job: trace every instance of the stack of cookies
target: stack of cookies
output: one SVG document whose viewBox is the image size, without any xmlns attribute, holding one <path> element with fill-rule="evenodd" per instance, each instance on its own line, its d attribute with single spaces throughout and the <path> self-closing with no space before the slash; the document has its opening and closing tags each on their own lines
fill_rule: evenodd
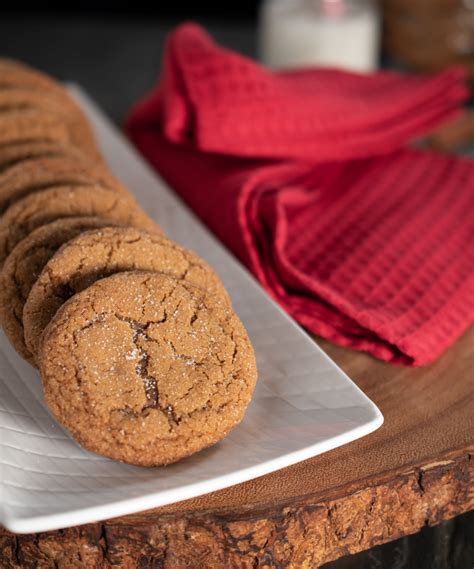
<svg viewBox="0 0 474 569">
<path fill-rule="evenodd" d="M 124 186 L 109 172 L 99 152 L 87 120 L 62 86 L 48 77 L 17 62 L 0 59 L 0 318 L 5 333 L 19 354 L 40 370 L 47 404 L 55 417 L 85 448 L 118 460 L 149 467 L 174 462 L 221 440 L 241 420 L 255 386 L 256 370 L 254 353 L 246 331 L 232 309 L 231 302 L 217 274 L 201 258 L 166 238 L 154 221 L 147 216 Z"/>
</svg>

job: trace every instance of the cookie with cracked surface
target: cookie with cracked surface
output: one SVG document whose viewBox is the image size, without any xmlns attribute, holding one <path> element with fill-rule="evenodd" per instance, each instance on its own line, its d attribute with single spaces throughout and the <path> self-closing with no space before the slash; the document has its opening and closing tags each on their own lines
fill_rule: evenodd
<svg viewBox="0 0 474 569">
<path fill-rule="evenodd" d="M 52 114 L 41 111 L 30 109 L 21 109 L 13 111 L 5 112 L 0 112 L 0 145 L 37 140 L 55 141 L 61 143 L 71 143 L 71 137 L 67 127 L 59 117 Z"/>
<path fill-rule="evenodd" d="M 67 93 L 61 93 L 61 97 L 55 93 L 30 90 L 15 88 L 0 90 L 0 108 L 1 112 L 10 111 L 15 111 L 28 109 L 47 112 L 47 113 L 57 117 L 66 125 L 70 136 L 71 144 L 80 147 L 88 154 L 93 154 L 95 159 L 99 155 L 94 136 L 88 122 L 80 110 Z"/>
<path fill-rule="evenodd" d="M 104 166 L 94 162 L 80 161 L 74 158 L 56 157 L 35 158 L 23 161 L 5 170 L 0 176 L 0 214 L 13 202 L 33 192 L 55 186 L 74 185 L 91 185 L 98 184 L 108 189 L 124 194 L 129 194 L 122 184 L 106 170 Z"/>
<path fill-rule="evenodd" d="M 98 281 L 66 302 L 58 311 L 43 334 L 39 355 L 39 364 L 47 404 L 56 419 L 87 449 L 114 459 L 141 466 L 155 466 L 175 462 L 220 441 L 241 421 L 256 383 L 256 365 L 253 349 L 244 327 L 229 305 L 218 296 L 191 284 L 160 273 L 123 272 Z"/>
<path fill-rule="evenodd" d="M 108 227 L 87 231 L 68 241 L 46 263 L 40 275 L 32 287 L 24 307 L 23 316 L 24 336 L 26 345 L 31 354 L 36 358 L 41 334 L 58 309 L 73 295 L 83 290 L 99 279 L 120 272 L 134 270 L 144 270 L 169 274 L 180 280 L 184 280 L 220 296 L 230 305 L 230 300 L 222 283 L 213 269 L 202 259 L 190 251 L 159 235 L 150 233 L 131 227 Z"/>
<path fill-rule="evenodd" d="M 11 167 L 24 161 L 36 158 L 64 157 L 76 160 L 80 162 L 89 163 L 90 161 L 86 155 L 79 149 L 69 144 L 45 140 L 39 140 L 35 141 L 26 141 L 0 146 L 0 173 Z"/>
<path fill-rule="evenodd" d="M 38 228 L 16 245 L 6 260 L 0 274 L 0 323 L 13 346 L 20 355 L 34 365 L 34 359 L 25 344 L 23 322 L 23 308 L 32 287 L 47 262 L 59 248 L 63 244 L 81 233 L 90 229 L 112 224 L 112 222 L 96 217 L 73 217 L 58 220 Z"/>
<path fill-rule="evenodd" d="M 119 223 L 140 227 L 155 232 L 162 232 L 157 224 L 144 212 L 130 195 L 125 196 L 116 192 L 94 185 L 81 186 L 61 186 L 35 192 L 20 199 L 10 205 L 0 218 L 0 267 L 16 244 L 26 237 L 30 232 L 40 226 L 60 218 L 83 216 L 97 216 L 112 220 Z"/>
<path fill-rule="evenodd" d="M 43 109 L 57 113 L 65 119 L 68 125 L 71 141 L 80 146 L 92 157 L 96 160 L 103 160 L 96 144 L 94 135 L 81 109 L 62 84 L 47 75 L 20 62 L 3 58 L 0 61 L 0 89 L 3 94 L 3 107 L 11 108 L 16 105 L 17 107 Z"/>
</svg>

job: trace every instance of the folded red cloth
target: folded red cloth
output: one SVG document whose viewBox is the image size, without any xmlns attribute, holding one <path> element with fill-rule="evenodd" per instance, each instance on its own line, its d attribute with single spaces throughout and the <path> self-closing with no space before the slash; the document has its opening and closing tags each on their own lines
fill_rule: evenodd
<svg viewBox="0 0 474 569">
<path fill-rule="evenodd" d="M 151 105 L 160 105 L 160 115 L 154 114 L 168 140 L 178 143 L 188 143 L 198 150 L 255 158 L 293 158 L 299 160 L 340 160 L 383 153 L 396 148 L 415 136 L 424 133 L 459 110 L 459 104 L 467 95 L 461 70 L 455 68 L 428 78 L 385 72 L 368 75 L 352 74 L 330 69 L 277 73 L 271 73 L 252 61 L 215 45 L 199 26 L 188 24 L 178 28 L 168 39 L 160 87 L 151 98 Z"/>
<path fill-rule="evenodd" d="M 298 321 L 311 331 L 343 345 L 365 350 L 382 359 L 416 366 L 432 361 L 466 329 L 474 318 L 474 162 L 405 148 L 403 144 L 428 131 L 455 112 L 466 94 L 461 73 L 456 70 L 421 79 L 385 72 L 370 76 L 327 70 L 272 74 L 247 59 L 217 47 L 199 27 L 190 24 L 179 27 L 168 40 L 162 78 L 156 90 L 133 110 L 126 125 L 131 138 L 162 175 L 230 249 L 250 268 L 265 288 Z"/>
</svg>

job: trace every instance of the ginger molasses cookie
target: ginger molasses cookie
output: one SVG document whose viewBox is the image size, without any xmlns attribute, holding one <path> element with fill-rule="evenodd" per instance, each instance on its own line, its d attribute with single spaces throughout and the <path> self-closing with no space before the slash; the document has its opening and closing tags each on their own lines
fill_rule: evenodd
<svg viewBox="0 0 474 569">
<path fill-rule="evenodd" d="M 211 267 L 194 253 L 159 235 L 150 233 L 131 227 L 108 227 L 87 231 L 68 241 L 46 263 L 41 274 L 33 285 L 24 306 L 23 316 L 24 338 L 29 351 L 36 358 L 39 343 L 42 332 L 61 305 L 78 292 L 83 290 L 99 279 L 121 271 L 142 270 L 165 273 L 198 286 L 220 296 L 230 305 L 229 298 L 220 279 Z"/>
<path fill-rule="evenodd" d="M 217 295 L 168 275 L 145 272 L 124 272 L 98 281 L 65 303 L 50 322 L 43 335 L 38 359 L 47 404 L 52 413 L 83 447 L 103 455 L 136 465 L 153 466 L 175 462 L 217 442 L 227 435 L 242 419 L 256 383 L 256 364 L 253 350 L 244 327 L 229 305 Z"/>
<path fill-rule="evenodd" d="M 71 137 L 67 127 L 61 119 L 56 115 L 41 111 L 30 109 L 22 109 L 5 112 L 0 112 L 0 145 L 4 145 L 13 143 L 37 140 L 50 141 L 54 141 L 62 143 L 70 143 Z"/>
<path fill-rule="evenodd" d="M 71 217 L 57 220 L 36 229 L 28 236 L 17 244 L 7 258 L 0 273 L 0 322 L 7 336 L 17 352 L 31 363 L 34 361 L 24 341 L 23 318 L 23 308 L 31 288 L 41 272 L 46 263 L 58 249 L 62 245 L 82 232 L 90 229 L 112 224 L 112 222 L 96 217 Z"/>
<path fill-rule="evenodd" d="M 90 185 L 98 184 L 108 189 L 125 194 L 129 193 L 122 184 L 106 170 L 105 166 L 92 162 L 88 164 L 69 157 L 57 156 L 51 157 L 35 158 L 23 161 L 5 170 L 0 176 L 0 214 L 13 202 L 33 192 L 56 186 L 75 185 Z"/>
<path fill-rule="evenodd" d="M 0 90 L 7 91 L 19 90 L 30 94 L 30 99 L 23 99 L 23 106 L 31 105 L 31 100 L 35 97 L 39 100 L 34 106 L 39 109 L 54 105 L 54 110 L 65 116 L 72 142 L 80 146 L 92 157 L 97 160 L 101 160 L 100 153 L 97 148 L 94 135 L 85 117 L 77 104 L 67 91 L 63 85 L 45 74 L 22 63 L 4 58 L 0 60 Z M 41 95 L 46 96 L 49 101 L 42 103 Z"/>
<path fill-rule="evenodd" d="M 68 144 L 45 140 L 38 140 L 34 141 L 26 141 L 0 146 L 0 173 L 8 168 L 25 160 L 44 157 L 58 157 L 62 156 L 73 159 L 82 163 L 89 163 L 92 161 L 81 150 Z"/>
<path fill-rule="evenodd" d="M 15 111 L 29 109 L 39 111 L 44 111 L 60 119 L 65 124 L 70 135 L 71 144 L 82 148 L 89 156 L 92 152 L 97 159 L 98 151 L 96 144 L 95 139 L 90 126 L 85 117 L 78 107 L 66 93 L 61 93 L 61 97 L 54 93 L 14 88 L 0 89 L 0 109 L 2 113 L 9 111 Z"/>
<path fill-rule="evenodd" d="M 98 216 L 120 223 L 140 227 L 154 232 L 161 231 L 158 227 L 137 204 L 131 195 L 125 196 L 97 185 L 82 186 L 61 186 L 32 193 L 11 204 L 0 218 L 0 267 L 15 245 L 35 229 L 40 226 L 60 218 L 83 216 Z"/>
</svg>

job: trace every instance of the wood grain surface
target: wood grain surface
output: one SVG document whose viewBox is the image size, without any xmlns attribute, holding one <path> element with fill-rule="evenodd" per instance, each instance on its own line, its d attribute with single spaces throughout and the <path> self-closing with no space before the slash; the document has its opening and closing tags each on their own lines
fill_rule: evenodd
<svg viewBox="0 0 474 569">
<path fill-rule="evenodd" d="M 207 568 L 230 567 L 315 567 L 346 554 L 357 552 L 417 531 L 425 525 L 433 525 L 474 508 L 474 331 L 473 327 L 444 356 L 431 366 L 417 369 L 397 367 L 377 361 L 369 356 L 320 341 L 323 348 L 379 406 L 386 421 L 378 431 L 360 440 L 310 460 L 252 481 L 201 497 L 139 514 L 56 532 L 19 536 L 0 530 L 0 567 L 12 568 L 21 567 L 120 567 Z"/>
</svg>

